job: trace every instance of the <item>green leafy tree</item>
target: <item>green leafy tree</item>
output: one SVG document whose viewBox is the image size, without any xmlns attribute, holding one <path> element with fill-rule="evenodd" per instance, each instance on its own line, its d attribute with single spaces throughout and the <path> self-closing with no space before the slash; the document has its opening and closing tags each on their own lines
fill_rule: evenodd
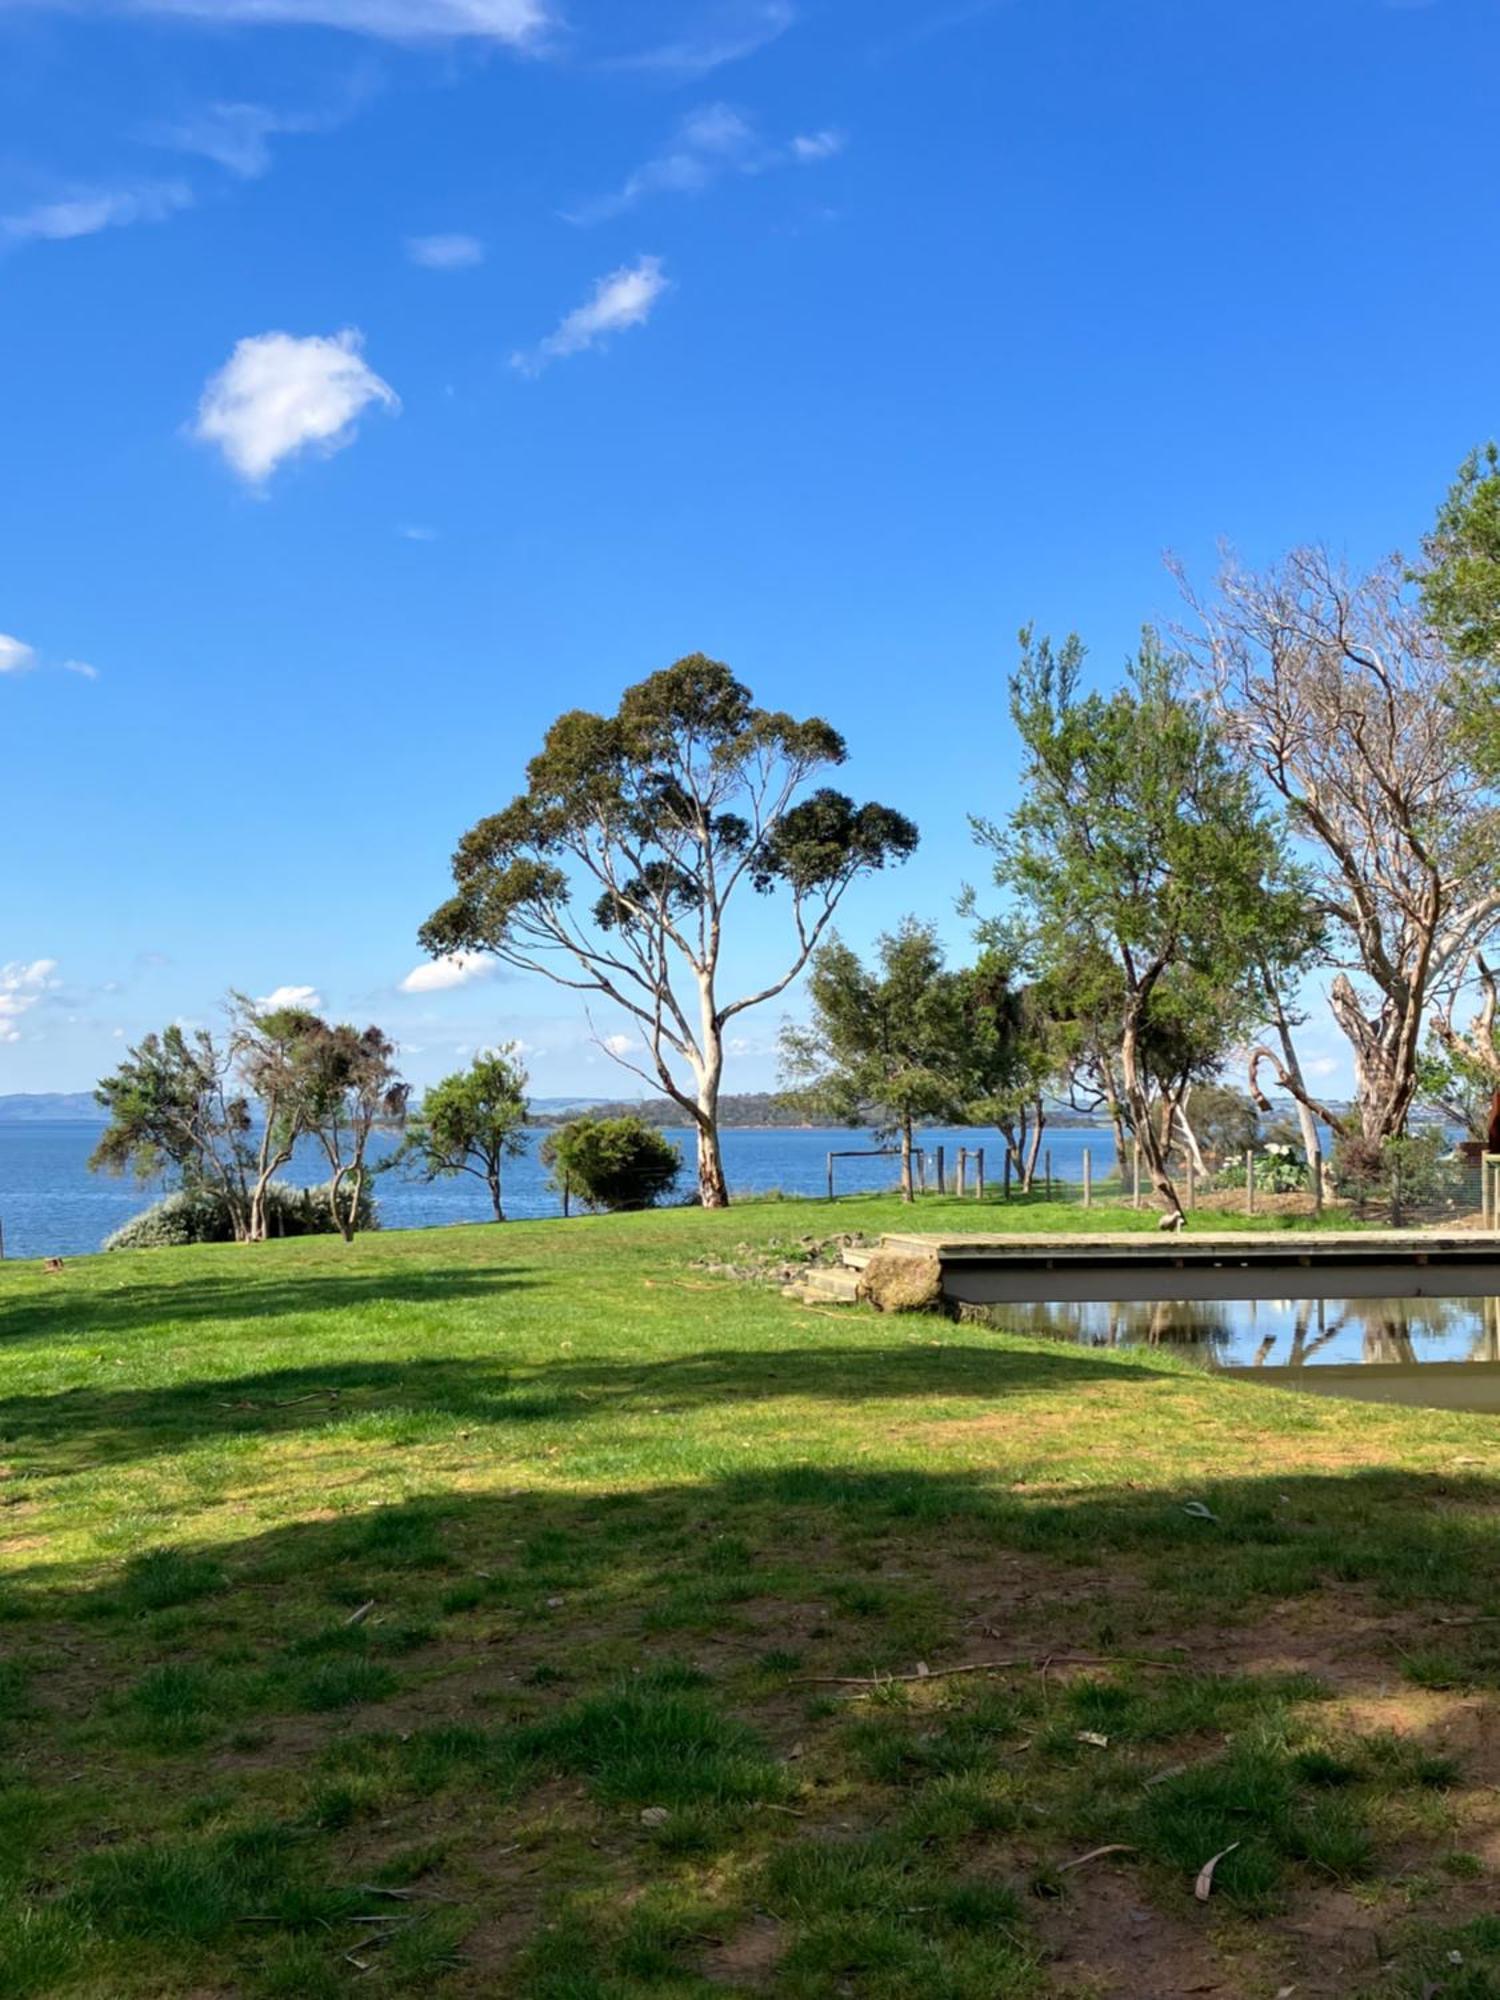
<svg viewBox="0 0 1500 2000">
<path fill-rule="evenodd" d="M 1418 575 L 1426 610 L 1455 660 L 1485 670 L 1488 679 L 1500 668 L 1500 448 L 1493 442 L 1467 457 L 1439 511 L 1434 527 L 1424 543 L 1424 561 Z"/>
<path fill-rule="evenodd" d="M 872 1124 L 878 1135 L 900 1140 L 902 1199 L 914 1200 L 912 1164 L 914 1126 L 920 1121 L 962 1119 L 974 1094 L 973 1048 L 967 1029 L 964 980 L 947 970 L 935 928 L 908 916 L 894 932 L 878 939 L 874 967 L 866 967 L 843 941 L 832 939 L 815 953 L 807 987 L 812 1016 L 806 1026 L 787 1025 L 781 1036 L 783 1073 L 805 1102 L 827 1115 L 850 1124 Z"/>
<path fill-rule="evenodd" d="M 695 654 L 629 688 L 612 716 L 573 710 L 556 720 L 527 769 L 527 790 L 465 834 L 452 864 L 457 892 L 424 925 L 420 941 L 435 955 L 482 951 L 623 1010 L 640 1033 L 640 1056 L 605 1045 L 621 1065 L 667 1092 L 697 1132 L 699 1200 L 710 1208 L 728 1202 L 717 1124 L 727 1028 L 739 1015 L 780 995 L 803 970 L 852 882 L 914 851 L 918 835 L 909 820 L 879 804 L 860 805 L 831 787 L 806 790 L 813 777 L 846 761 L 845 741 L 827 722 L 761 709 L 726 666 Z M 792 940 L 779 970 L 763 984 L 728 1000 L 720 988 L 730 906 L 743 891 L 787 898 Z"/>
<path fill-rule="evenodd" d="M 419 1109 L 409 1116 L 403 1142 L 392 1163 L 412 1161 L 429 1181 L 465 1173 L 482 1180 L 489 1194 L 496 1222 L 503 1221 L 502 1178 L 504 1162 L 525 1152 L 528 1076 L 512 1045 L 479 1055 L 467 1069 L 447 1076 L 426 1092 Z"/>
<path fill-rule="evenodd" d="M 1152 1079 L 1165 1071 L 1159 1048 L 1175 1009 L 1193 1016 L 1198 1034 L 1211 996 L 1222 1020 L 1231 995 L 1245 995 L 1265 954 L 1291 957 L 1305 949 L 1306 921 L 1275 830 L 1257 804 L 1249 776 L 1235 765 L 1207 707 L 1185 690 L 1183 665 L 1148 631 L 1123 687 L 1109 694 L 1080 691 L 1084 650 L 1075 637 L 1056 650 L 1027 630 L 1011 688 L 1011 712 L 1025 750 L 1021 802 L 1004 826 L 976 820 L 976 834 L 996 855 L 996 880 L 1016 897 L 1043 969 L 1059 972 L 1081 961 L 1099 967 L 1118 991 L 1114 1047 L 1096 1051 L 1154 1188 L 1171 1210 L 1181 1213 Z M 1192 1068 L 1203 1060 L 1198 1036 Z"/>
<path fill-rule="evenodd" d="M 247 1236 L 250 1241 L 264 1240 L 270 1232 L 269 1194 L 277 1172 L 291 1160 L 298 1139 L 306 1132 L 307 1095 L 302 1087 L 303 1057 L 310 1041 L 325 1029 L 321 1019 L 308 1009 L 292 1007 L 265 1009 L 239 992 L 230 996 L 232 1022 L 230 1051 L 235 1070 L 255 1108 L 253 1151 L 249 1157 Z"/>
<path fill-rule="evenodd" d="M 375 1131 L 398 1131 L 404 1126 L 409 1087 L 399 1076 L 396 1045 L 376 1026 L 361 1029 L 319 1021 L 296 1044 L 295 1114 L 301 1126 L 320 1146 L 329 1166 L 328 1198 L 333 1221 L 347 1243 L 356 1234 L 369 1177 L 368 1147 Z"/>
<path fill-rule="evenodd" d="M 572 1120 L 548 1136 L 541 1149 L 541 1161 L 550 1171 L 552 1185 L 566 1196 L 575 1196 L 592 1210 L 618 1212 L 653 1208 L 675 1189 L 683 1166 L 678 1152 L 662 1132 L 638 1117 L 628 1115 L 606 1118 L 584 1116 Z"/>
<path fill-rule="evenodd" d="M 236 1241 L 249 1236 L 255 1152 L 251 1106 L 235 1075 L 235 1051 L 205 1029 L 188 1030 L 174 1024 L 160 1033 L 151 1033 L 129 1050 L 116 1070 L 99 1081 L 94 1096 L 110 1116 L 89 1160 L 90 1168 L 118 1175 L 129 1172 L 142 1182 L 159 1176 L 174 1179 L 185 1190 L 210 1189 L 220 1196 Z"/>
<path fill-rule="evenodd" d="M 1219 1082 L 1208 1082 L 1193 1089 L 1186 1109 L 1198 1146 L 1209 1162 L 1219 1165 L 1240 1158 L 1260 1142 L 1260 1113 L 1253 1099 L 1246 1093 Z"/>
</svg>

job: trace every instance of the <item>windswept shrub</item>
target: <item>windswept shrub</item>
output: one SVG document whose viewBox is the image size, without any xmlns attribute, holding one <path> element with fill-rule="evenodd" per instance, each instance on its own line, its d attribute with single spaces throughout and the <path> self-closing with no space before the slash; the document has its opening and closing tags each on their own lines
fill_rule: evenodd
<svg viewBox="0 0 1500 2000">
<path fill-rule="evenodd" d="M 683 1166 L 676 1148 L 660 1131 L 635 1115 L 606 1118 L 585 1117 L 575 1118 L 548 1136 L 541 1149 L 541 1160 L 550 1171 L 553 1187 L 567 1191 L 590 1209 L 616 1212 L 653 1207 L 674 1190 Z"/>
<path fill-rule="evenodd" d="M 104 1251 L 132 1250 L 234 1241 L 233 1226 L 225 1200 L 215 1189 L 195 1188 L 175 1191 L 127 1221 L 104 1241 Z M 304 1190 L 274 1181 L 267 1190 L 267 1224 L 270 1237 L 295 1237 L 338 1233 L 327 1185 Z M 379 1228 L 376 1206 L 367 1183 L 361 1193 L 358 1227 L 361 1231 Z"/>
</svg>

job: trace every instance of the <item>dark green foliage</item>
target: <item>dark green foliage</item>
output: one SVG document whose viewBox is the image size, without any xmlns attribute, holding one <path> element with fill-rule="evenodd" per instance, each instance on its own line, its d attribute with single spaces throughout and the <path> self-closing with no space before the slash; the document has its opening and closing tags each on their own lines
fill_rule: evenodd
<svg viewBox="0 0 1500 2000">
<path fill-rule="evenodd" d="M 815 954 L 808 983 L 811 1019 L 807 1027 L 786 1027 L 781 1038 L 783 1068 L 809 1110 L 853 1124 L 871 1122 L 879 1136 L 901 1139 L 903 1194 L 912 1198 L 911 1157 L 914 1125 L 919 1121 L 961 1119 L 975 1092 L 972 1035 L 963 980 L 947 970 L 935 927 L 910 917 L 877 942 L 875 967 L 866 968 L 850 948 L 835 937 Z"/>
<path fill-rule="evenodd" d="M 540 1158 L 550 1171 L 554 1187 L 566 1190 L 591 1210 L 618 1212 L 654 1207 L 675 1190 L 683 1165 L 675 1146 L 660 1132 L 638 1117 L 601 1118 L 585 1116 L 571 1120 L 543 1142 Z"/>
<path fill-rule="evenodd" d="M 411 1162 L 428 1180 L 467 1173 L 483 1181 L 489 1192 L 496 1221 L 503 1220 L 502 1175 L 504 1161 L 525 1151 L 527 1074 L 512 1045 L 477 1057 L 468 1069 L 450 1075 L 428 1090 L 417 1113 L 409 1118 L 401 1147 L 391 1163 L 392 1167 Z"/>
</svg>

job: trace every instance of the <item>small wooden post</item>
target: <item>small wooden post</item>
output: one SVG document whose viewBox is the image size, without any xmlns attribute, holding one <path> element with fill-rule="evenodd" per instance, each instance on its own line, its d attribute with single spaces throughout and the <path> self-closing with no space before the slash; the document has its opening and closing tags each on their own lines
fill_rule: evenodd
<svg viewBox="0 0 1500 2000">
<path fill-rule="evenodd" d="M 981 1147 L 976 1152 L 976 1175 L 975 1198 L 981 1201 L 984 1197 L 985 1187 L 985 1149 Z"/>
<path fill-rule="evenodd" d="M 1002 1190 L 1003 1198 L 1007 1203 L 1011 1199 L 1012 1181 L 1012 1160 L 1008 1145 L 1003 1153 L 1002 1176 Z"/>
<path fill-rule="evenodd" d="M 1053 1194 L 1052 1154 L 1049 1147 L 1044 1155 L 1046 1198 L 1051 1201 Z"/>
<path fill-rule="evenodd" d="M 831 1202 L 834 1198 L 834 1153 L 830 1150 L 827 1155 L 826 1167 L 827 1199 Z"/>
<path fill-rule="evenodd" d="M 1092 1207 L 1092 1182 L 1091 1153 L 1089 1148 L 1084 1148 L 1082 1156 L 1082 1201 L 1085 1208 Z"/>
<path fill-rule="evenodd" d="M 1141 1203 L 1140 1174 L 1140 1148 L 1138 1140 L 1134 1145 L 1132 1155 L 1132 1206 L 1139 1210 Z"/>
<path fill-rule="evenodd" d="M 1246 1180 L 1246 1215 L 1253 1215 L 1255 1206 L 1254 1169 L 1254 1157 L 1253 1150 L 1246 1149 L 1245 1158 Z"/>
<path fill-rule="evenodd" d="M 1320 1149 L 1315 1148 L 1310 1158 L 1309 1165 L 1313 1198 L 1314 1215 L 1321 1215 L 1323 1211 L 1323 1161 Z"/>
<path fill-rule="evenodd" d="M 968 1150 L 961 1147 L 958 1151 L 955 1187 L 955 1193 L 958 1198 L 963 1198 L 966 1191 L 966 1173 L 968 1157 Z"/>
<path fill-rule="evenodd" d="M 562 1208 L 564 1220 L 569 1217 L 570 1209 L 570 1181 L 565 1177 L 562 1189 Z"/>
<path fill-rule="evenodd" d="M 941 1196 L 946 1194 L 945 1173 L 945 1146 L 940 1144 L 935 1149 L 936 1191 Z"/>
<path fill-rule="evenodd" d="M 919 1188 L 919 1192 L 925 1196 L 927 1192 L 927 1156 L 925 1147 L 917 1150 L 916 1157 Z"/>
</svg>

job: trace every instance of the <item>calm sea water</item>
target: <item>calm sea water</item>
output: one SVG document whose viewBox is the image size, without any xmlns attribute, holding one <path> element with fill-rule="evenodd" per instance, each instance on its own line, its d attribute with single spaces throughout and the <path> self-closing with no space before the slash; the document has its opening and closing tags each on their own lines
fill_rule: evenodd
<svg viewBox="0 0 1500 2000">
<path fill-rule="evenodd" d="M 96 1127 L 74 1123 L 0 1125 L 0 1216 L 7 1258 L 80 1255 L 98 1250 L 104 1238 L 161 1193 L 161 1189 L 88 1172 L 87 1160 L 98 1136 Z M 722 1136 L 731 1191 L 744 1195 L 778 1189 L 788 1194 L 817 1195 L 825 1192 L 827 1152 L 873 1147 L 870 1134 L 847 1130 L 731 1129 Z M 393 1173 L 377 1182 L 377 1197 L 384 1226 L 406 1228 L 485 1220 L 489 1211 L 483 1185 L 467 1176 L 430 1185 Z M 519 1219 L 558 1215 L 561 1208 L 536 1157 L 544 1134 L 528 1134 L 528 1153 L 505 1168 L 506 1214 Z M 1113 1157 L 1105 1132 L 1061 1129 L 1048 1136 L 1054 1173 L 1073 1182 L 1081 1178 L 1083 1150 L 1089 1147 L 1096 1176 L 1103 1175 Z M 899 1162 L 890 1157 L 839 1159 L 835 1184 L 840 1192 L 874 1191 L 896 1186 Z M 925 1146 L 946 1145 L 950 1175 L 960 1146 L 985 1145 L 988 1175 L 997 1176 L 1002 1151 L 993 1134 L 973 1131 L 924 1133 Z M 326 1166 L 315 1148 L 303 1146 L 281 1177 L 293 1185 L 316 1185 L 326 1179 Z M 685 1158 L 690 1186 L 694 1146 L 689 1133 L 669 1133 Z"/>
</svg>

